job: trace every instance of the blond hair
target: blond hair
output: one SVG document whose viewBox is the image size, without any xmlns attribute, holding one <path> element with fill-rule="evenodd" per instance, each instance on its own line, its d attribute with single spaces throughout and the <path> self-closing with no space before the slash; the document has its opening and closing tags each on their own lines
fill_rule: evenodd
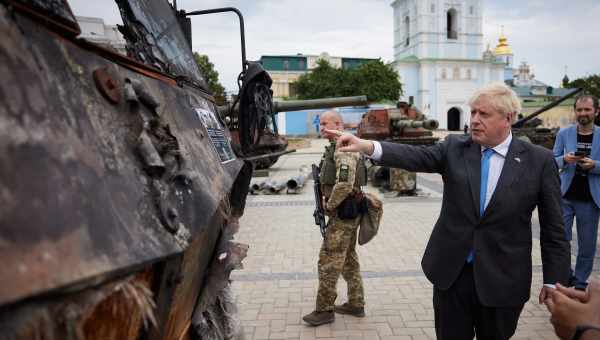
<svg viewBox="0 0 600 340">
<path fill-rule="evenodd" d="M 495 82 L 484 86 L 474 93 L 468 102 L 471 107 L 479 100 L 483 97 L 487 99 L 492 107 L 497 111 L 505 115 L 509 113 L 513 113 L 513 120 L 520 112 L 522 107 L 519 98 L 513 90 L 505 84 L 501 82 Z"/>
</svg>

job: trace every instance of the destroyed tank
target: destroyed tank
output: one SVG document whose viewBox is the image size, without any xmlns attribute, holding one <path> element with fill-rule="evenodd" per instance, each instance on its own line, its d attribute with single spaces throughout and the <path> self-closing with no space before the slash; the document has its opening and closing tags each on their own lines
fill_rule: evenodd
<svg viewBox="0 0 600 340">
<path fill-rule="evenodd" d="M 547 111 L 557 106 L 566 100 L 575 96 L 584 90 L 579 88 L 572 91 L 566 95 L 552 102 L 529 115 L 518 120 L 512 126 L 512 132 L 514 136 L 521 139 L 544 147 L 552 150 L 559 128 L 549 128 L 541 126 L 543 122 L 538 116 Z"/>
<path fill-rule="evenodd" d="M 119 28 L 126 40 L 127 56 L 78 37 L 81 30 L 66 0 L 9 0 L 0 2 L 0 235 L 2 263 L 0 276 L 0 339 L 107 339 L 234 339 L 240 329 L 229 285 L 229 272 L 239 266 L 249 246 L 232 241 L 238 229 L 254 165 L 244 158 L 254 157 L 258 139 L 249 138 L 250 127 L 259 125 L 260 116 L 247 114 L 260 104 L 251 89 L 268 90 L 268 74 L 245 59 L 242 15 L 233 8 L 185 13 L 163 0 L 116 0 L 124 24 Z M 233 116 L 241 133 L 238 147 L 234 147 L 227 123 L 218 113 L 216 102 L 192 56 L 190 15 L 214 13 L 232 10 L 239 15 L 242 38 L 242 68 L 239 80 L 245 89 L 238 114 Z"/>
<path fill-rule="evenodd" d="M 436 120 L 428 119 L 420 112 L 405 102 L 399 102 L 396 109 L 372 109 L 365 113 L 362 118 L 357 130 L 357 135 L 361 138 L 400 142 L 398 143 L 423 145 L 436 143 L 437 139 L 433 135 L 431 131 L 437 129 L 439 124 Z"/>
<path fill-rule="evenodd" d="M 399 102 L 396 109 L 373 109 L 365 113 L 358 127 L 357 136 L 361 138 L 415 145 L 431 145 L 437 142 L 438 138 L 433 136 L 432 130 L 437 129 L 439 125 L 437 120 L 428 119 L 410 104 L 405 102 Z M 373 165 L 368 169 L 369 179 L 373 186 L 402 195 L 414 195 L 416 191 L 416 174 L 405 170 Z"/>
</svg>

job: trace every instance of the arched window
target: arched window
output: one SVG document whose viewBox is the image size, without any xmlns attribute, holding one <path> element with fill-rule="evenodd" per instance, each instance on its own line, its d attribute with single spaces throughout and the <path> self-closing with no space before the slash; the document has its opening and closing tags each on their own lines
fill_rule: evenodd
<svg viewBox="0 0 600 340">
<path fill-rule="evenodd" d="M 457 13 L 455 9 L 451 7 L 451 9 L 447 11 L 447 38 L 450 39 L 457 39 Z"/>
<path fill-rule="evenodd" d="M 453 79 L 460 79 L 460 69 L 458 67 L 454 67 L 456 68 L 453 68 Z"/>
<path fill-rule="evenodd" d="M 405 46 L 409 46 L 410 40 L 410 21 L 409 16 L 406 16 L 405 19 L 404 26 L 406 34 L 406 37 Z"/>
</svg>

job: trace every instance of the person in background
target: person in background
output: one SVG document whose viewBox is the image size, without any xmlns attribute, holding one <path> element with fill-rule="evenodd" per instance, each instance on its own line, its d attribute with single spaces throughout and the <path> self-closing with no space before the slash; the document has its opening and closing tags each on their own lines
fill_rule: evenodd
<svg viewBox="0 0 600 340">
<path fill-rule="evenodd" d="M 575 270 L 571 270 L 569 286 L 573 286 L 577 289 L 584 290 L 593 267 L 593 261 L 595 257 L 600 209 L 600 128 L 594 125 L 594 120 L 598 114 L 598 98 L 591 95 L 582 95 L 576 99 L 574 106 L 576 123 L 560 130 L 557 136 L 554 147 L 554 156 L 560 171 L 563 216 L 567 240 L 571 242 L 573 220 L 576 219 L 578 249 Z"/>
<path fill-rule="evenodd" d="M 358 255 L 356 251 L 357 233 L 360 221 L 358 206 L 362 197 L 361 186 L 366 185 L 366 168 L 363 157 L 357 152 L 336 152 L 335 147 L 337 136 L 329 135 L 330 145 L 326 149 L 321 161 L 319 178 L 324 199 L 324 207 L 329 218 L 326 231 L 319 254 L 318 267 L 318 276 L 319 282 L 315 310 L 302 318 L 305 322 L 313 326 L 334 322 L 336 313 L 361 317 L 365 316 L 364 308 L 365 300 Z M 341 115 L 335 110 L 324 112 L 320 121 L 322 129 L 330 129 L 343 130 L 344 125 Z M 337 295 L 337 281 L 341 275 L 347 283 L 347 289 L 348 301 L 340 305 L 334 305 Z"/>
<path fill-rule="evenodd" d="M 313 118 L 313 125 L 314 125 L 317 136 L 318 137 L 320 137 L 320 124 L 321 126 L 320 120 L 320 116 L 319 114 L 315 114 Z"/>
</svg>

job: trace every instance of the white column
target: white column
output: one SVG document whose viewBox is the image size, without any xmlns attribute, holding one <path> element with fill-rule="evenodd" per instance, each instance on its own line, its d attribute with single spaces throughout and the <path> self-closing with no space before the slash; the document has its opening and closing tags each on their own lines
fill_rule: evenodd
<svg viewBox="0 0 600 340">
<path fill-rule="evenodd" d="M 285 112 L 281 112 L 277 114 L 277 120 L 278 130 L 279 134 L 284 135 L 286 134 L 286 114 Z"/>
</svg>

